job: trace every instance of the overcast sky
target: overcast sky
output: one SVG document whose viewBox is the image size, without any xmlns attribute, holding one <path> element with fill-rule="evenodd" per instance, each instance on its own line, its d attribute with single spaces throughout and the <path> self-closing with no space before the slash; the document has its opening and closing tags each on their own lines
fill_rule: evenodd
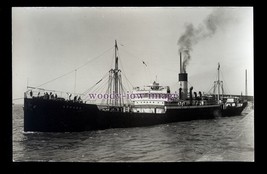
<svg viewBox="0 0 267 174">
<path fill-rule="evenodd" d="M 180 70 L 179 57 L 179 40 L 191 26 L 195 38 L 189 37 L 191 44 L 190 53 L 191 57 L 186 68 L 188 74 L 189 86 L 193 86 L 194 90 L 208 92 L 216 79 L 218 62 L 220 62 L 223 81 L 226 93 L 237 94 L 245 93 L 245 68 L 248 72 L 248 95 L 253 95 L 253 55 L 253 8 L 247 7 L 217 8 L 211 7 L 159 8 L 66 8 L 12 8 L 12 55 L 13 99 L 22 97 L 27 85 L 32 86 L 38 86 L 50 80 L 72 71 L 69 75 L 42 86 L 43 88 L 74 92 L 75 74 L 73 70 L 89 61 L 87 65 L 77 70 L 76 92 L 83 92 L 95 84 L 114 64 L 114 41 L 117 40 L 119 48 L 119 67 L 127 77 L 133 86 L 143 86 L 151 83 L 156 79 L 162 85 L 169 85 L 172 91 L 178 90 L 178 74 Z M 210 19 L 215 22 L 210 29 L 205 31 L 207 23 Z M 16 100 L 15 103 L 23 103 L 23 100 Z M 142 62 L 146 63 L 146 67 Z"/>
</svg>

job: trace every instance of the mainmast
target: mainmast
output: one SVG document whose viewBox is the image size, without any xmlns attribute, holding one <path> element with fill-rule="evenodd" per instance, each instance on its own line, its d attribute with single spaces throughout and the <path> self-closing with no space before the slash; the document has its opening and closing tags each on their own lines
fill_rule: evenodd
<svg viewBox="0 0 267 174">
<path fill-rule="evenodd" d="M 214 81 L 214 89 L 213 87 L 214 91 L 213 93 L 215 97 L 216 95 L 216 93 L 215 92 L 217 87 L 217 101 L 220 102 L 220 91 L 222 91 L 222 95 L 224 94 L 223 83 L 224 82 L 220 80 L 220 63 L 218 63 L 217 74 L 218 80 L 216 81 Z"/>
<path fill-rule="evenodd" d="M 218 75 L 218 82 L 217 80 L 218 86 L 217 84 L 218 88 L 218 102 L 220 99 L 220 72 L 219 74 L 220 67 L 220 63 L 218 63 L 218 69 L 217 67 Z"/>
<path fill-rule="evenodd" d="M 245 71 L 245 94 L 247 100 L 247 94 L 248 96 L 247 89 L 247 68 Z"/>
<path fill-rule="evenodd" d="M 115 96 L 118 96 L 118 85 L 119 87 L 118 81 L 119 77 L 118 76 L 118 70 L 119 72 L 118 65 L 118 57 L 117 53 L 118 49 L 117 42 L 115 39 L 115 62 L 114 77 L 114 84 L 115 82 L 114 86 L 115 90 L 114 88 L 115 92 L 114 90 L 115 94 Z M 118 104 L 118 97 L 115 97 L 115 106 L 119 105 Z"/>
</svg>

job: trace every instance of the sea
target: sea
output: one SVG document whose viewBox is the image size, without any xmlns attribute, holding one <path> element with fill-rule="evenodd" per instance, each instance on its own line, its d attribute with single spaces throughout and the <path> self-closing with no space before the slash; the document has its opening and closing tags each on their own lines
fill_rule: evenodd
<svg viewBox="0 0 267 174">
<path fill-rule="evenodd" d="M 23 105 L 17 104 L 13 105 L 13 122 L 12 126 L 13 150 L 12 157 L 14 162 L 109 162 L 180 162 L 231 161 L 254 162 L 254 114 L 253 103 L 249 103 L 246 109 L 243 111 L 241 116 L 223 117 L 207 120 L 197 120 L 158 125 L 146 127 L 124 128 L 119 128 L 93 131 L 77 132 L 54 133 L 28 132 L 23 132 Z"/>
</svg>

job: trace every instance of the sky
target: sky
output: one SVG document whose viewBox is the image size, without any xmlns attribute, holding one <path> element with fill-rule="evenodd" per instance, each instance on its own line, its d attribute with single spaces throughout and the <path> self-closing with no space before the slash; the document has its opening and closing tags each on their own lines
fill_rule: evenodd
<svg viewBox="0 0 267 174">
<path fill-rule="evenodd" d="M 178 80 L 178 74 L 180 70 L 179 50 L 188 48 L 190 55 L 185 69 L 188 74 L 189 86 L 193 86 L 196 91 L 209 92 L 217 78 L 217 67 L 219 62 L 225 93 L 231 94 L 245 94 L 245 72 L 247 68 L 248 95 L 254 95 L 253 62 L 254 57 L 253 28 L 253 7 L 137 7 L 77 7 L 73 8 L 69 7 L 12 7 L 12 89 L 14 103 L 23 103 L 22 97 L 28 86 L 38 86 L 63 75 L 69 74 L 40 87 L 47 89 L 82 93 L 99 81 L 114 65 L 114 43 L 117 39 L 119 51 L 119 67 L 133 86 L 144 86 L 150 84 L 155 80 L 164 86 L 170 86 L 172 92 L 177 91 L 179 87 Z"/>
</svg>

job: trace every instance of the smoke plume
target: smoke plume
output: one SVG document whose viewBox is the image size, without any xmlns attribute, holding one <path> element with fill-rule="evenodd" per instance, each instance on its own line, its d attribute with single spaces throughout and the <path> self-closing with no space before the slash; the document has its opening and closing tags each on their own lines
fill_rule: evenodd
<svg viewBox="0 0 267 174">
<path fill-rule="evenodd" d="M 186 66 L 188 65 L 189 61 L 191 58 L 190 53 L 193 49 L 193 46 L 197 44 L 198 42 L 214 35 L 219 28 L 223 28 L 225 26 L 234 19 L 232 15 L 227 11 L 224 9 L 216 9 L 210 14 L 200 23 L 198 27 L 196 27 L 192 24 L 187 24 L 185 27 L 185 31 L 182 35 L 178 40 L 179 52 L 182 52 L 183 58 L 183 62 L 184 72 L 186 72 Z"/>
</svg>

